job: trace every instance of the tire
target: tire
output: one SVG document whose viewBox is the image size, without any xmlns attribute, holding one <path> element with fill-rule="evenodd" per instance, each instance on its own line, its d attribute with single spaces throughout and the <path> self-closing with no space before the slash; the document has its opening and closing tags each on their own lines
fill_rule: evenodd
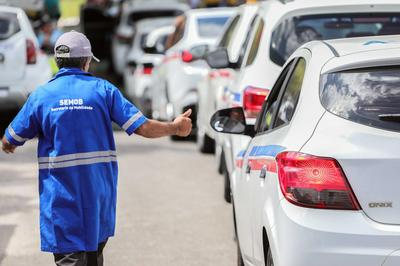
<svg viewBox="0 0 400 266">
<path fill-rule="evenodd" d="M 267 266 L 274 266 L 274 264 L 272 256 L 271 250 L 272 249 L 268 248 L 267 256 L 265 264 Z"/>
<path fill-rule="evenodd" d="M 206 134 L 205 134 L 202 136 L 198 135 L 197 138 L 198 146 L 201 153 L 211 154 L 215 152 L 215 141 Z"/>
<path fill-rule="evenodd" d="M 224 152 L 222 151 L 221 153 L 219 166 L 218 169 L 218 173 L 220 174 L 224 174 L 225 170 L 226 172 L 225 159 Z"/>
<path fill-rule="evenodd" d="M 240 266 L 245 266 L 241 253 L 241 252 L 238 242 L 237 245 L 237 265 Z"/>
<path fill-rule="evenodd" d="M 229 174 L 227 170 L 225 170 L 224 173 L 224 198 L 227 203 L 231 203 L 231 190 L 230 179 Z"/>
</svg>

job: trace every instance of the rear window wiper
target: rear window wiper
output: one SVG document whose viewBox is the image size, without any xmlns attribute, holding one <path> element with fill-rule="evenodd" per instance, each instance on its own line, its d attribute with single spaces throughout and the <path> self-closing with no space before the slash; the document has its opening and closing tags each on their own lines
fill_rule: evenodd
<svg viewBox="0 0 400 266">
<path fill-rule="evenodd" d="M 398 114 L 382 114 L 378 115 L 379 119 L 383 121 L 396 122 L 400 122 L 400 113 Z"/>
</svg>

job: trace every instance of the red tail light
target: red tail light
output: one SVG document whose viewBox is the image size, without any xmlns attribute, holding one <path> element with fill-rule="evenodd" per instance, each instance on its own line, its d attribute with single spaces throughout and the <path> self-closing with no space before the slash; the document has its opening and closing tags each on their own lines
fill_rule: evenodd
<svg viewBox="0 0 400 266">
<path fill-rule="evenodd" d="M 153 68 L 151 67 L 144 67 L 143 70 L 143 74 L 146 75 L 151 75 L 152 73 Z"/>
<path fill-rule="evenodd" d="M 296 152 L 281 152 L 277 157 L 278 170 L 280 186 L 283 194 L 288 201 L 300 206 L 312 208 L 329 209 L 358 210 L 360 209 L 358 202 L 339 164 L 335 159 L 323 157 L 319 157 Z"/>
<path fill-rule="evenodd" d="M 185 50 L 185 51 L 182 52 L 182 61 L 188 63 L 193 61 L 193 56 L 190 52 Z"/>
<path fill-rule="evenodd" d="M 262 107 L 264 101 L 266 97 L 269 93 L 269 90 L 249 86 L 245 89 L 243 97 L 243 104 L 246 115 L 249 118 L 256 118 Z"/>
<path fill-rule="evenodd" d="M 28 39 L 27 41 L 26 39 L 26 48 L 27 64 L 36 64 L 37 58 L 37 54 L 35 45 L 33 41 Z"/>
<path fill-rule="evenodd" d="M 214 79 L 218 77 L 218 72 L 215 70 L 211 70 L 208 75 L 209 75 L 210 80 L 211 79 Z"/>
<path fill-rule="evenodd" d="M 219 71 L 219 75 L 222 77 L 229 78 L 230 76 L 230 72 L 228 70 L 222 69 L 220 70 Z"/>
</svg>

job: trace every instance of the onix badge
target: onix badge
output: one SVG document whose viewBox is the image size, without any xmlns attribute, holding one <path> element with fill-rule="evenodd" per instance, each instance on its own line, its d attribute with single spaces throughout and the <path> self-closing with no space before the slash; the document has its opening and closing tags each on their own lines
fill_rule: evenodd
<svg viewBox="0 0 400 266">
<path fill-rule="evenodd" d="M 392 208 L 392 202 L 371 202 L 370 204 L 369 202 L 369 207 L 372 208 Z"/>
</svg>

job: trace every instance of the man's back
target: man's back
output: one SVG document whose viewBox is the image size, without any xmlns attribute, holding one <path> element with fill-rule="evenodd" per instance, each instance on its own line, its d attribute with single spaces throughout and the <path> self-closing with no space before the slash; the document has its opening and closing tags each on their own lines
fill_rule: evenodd
<svg viewBox="0 0 400 266">
<path fill-rule="evenodd" d="M 63 68 L 49 83 L 37 89 L 29 98 L 27 103 L 5 133 L 17 144 L 38 135 L 39 139 L 38 152 L 42 242 L 42 250 L 57 253 L 62 253 L 74 250 L 96 250 L 99 243 L 114 235 L 115 219 L 117 174 L 116 152 L 112 129 L 112 120 L 118 124 L 131 134 L 147 120 L 137 109 L 122 96 L 118 89 L 106 81 L 92 76 L 88 73 L 74 68 Z M 69 217 L 58 220 L 57 217 Z"/>
</svg>

